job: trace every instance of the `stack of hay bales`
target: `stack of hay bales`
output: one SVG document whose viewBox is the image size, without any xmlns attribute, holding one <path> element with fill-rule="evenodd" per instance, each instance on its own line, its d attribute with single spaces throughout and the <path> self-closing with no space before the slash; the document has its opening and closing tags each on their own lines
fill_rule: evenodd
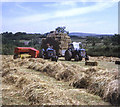
<svg viewBox="0 0 120 107">
<path fill-rule="evenodd" d="M 46 44 L 50 43 L 48 44 L 53 45 L 53 47 L 56 51 L 58 56 L 59 55 L 62 55 L 62 50 L 66 50 L 68 48 L 68 44 L 71 43 L 71 38 L 65 33 L 58 33 L 55 31 L 47 35 L 47 38 L 42 39 L 42 42 L 41 47 L 45 49 L 47 48 L 47 45 Z"/>
</svg>

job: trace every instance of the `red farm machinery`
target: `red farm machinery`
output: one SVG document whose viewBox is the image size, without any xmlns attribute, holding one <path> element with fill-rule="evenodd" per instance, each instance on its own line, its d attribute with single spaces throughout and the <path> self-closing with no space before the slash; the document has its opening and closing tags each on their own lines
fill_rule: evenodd
<svg viewBox="0 0 120 107">
<path fill-rule="evenodd" d="M 26 57 L 37 58 L 39 57 L 39 50 L 36 49 L 31 47 L 16 47 L 14 51 L 14 58 L 13 56 L 14 59 L 22 57 L 20 58 L 22 58 L 26 56 Z"/>
</svg>

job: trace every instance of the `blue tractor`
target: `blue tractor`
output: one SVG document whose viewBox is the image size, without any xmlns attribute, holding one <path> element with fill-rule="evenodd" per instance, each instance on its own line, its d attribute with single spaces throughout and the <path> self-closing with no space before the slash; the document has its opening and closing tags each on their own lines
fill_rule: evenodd
<svg viewBox="0 0 120 107">
<path fill-rule="evenodd" d="M 51 59 L 51 61 L 56 61 L 57 63 L 58 57 L 56 54 L 56 52 L 52 47 L 48 47 L 45 51 L 45 49 L 42 49 L 40 52 L 40 57 L 46 59 Z"/>
<path fill-rule="evenodd" d="M 88 59 L 89 61 L 89 58 L 87 54 L 85 49 L 82 48 L 82 46 L 81 42 L 74 42 L 70 44 L 69 44 L 68 48 L 65 52 L 65 60 L 68 61 L 70 61 L 73 57 L 75 61 L 81 61 L 84 57 L 86 62 Z"/>
</svg>

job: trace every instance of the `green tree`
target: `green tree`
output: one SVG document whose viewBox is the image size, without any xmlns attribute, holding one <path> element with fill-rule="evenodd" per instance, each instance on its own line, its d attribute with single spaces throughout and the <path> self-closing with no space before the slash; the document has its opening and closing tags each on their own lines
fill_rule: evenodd
<svg viewBox="0 0 120 107">
<path fill-rule="evenodd" d="M 58 27 L 54 30 L 57 31 L 59 33 L 65 33 L 69 34 L 69 32 L 65 30 L 67 28 L 63 26 L 64 27 Z"/>
</svg>

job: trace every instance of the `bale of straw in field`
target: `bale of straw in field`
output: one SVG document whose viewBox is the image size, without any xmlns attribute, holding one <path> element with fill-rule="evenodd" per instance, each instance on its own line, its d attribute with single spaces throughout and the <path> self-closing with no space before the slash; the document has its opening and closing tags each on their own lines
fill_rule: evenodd
<svg viewBox="0 0 120 107">
<path fill-rule="evenodd" d="M 115 61 L 115 65 L 116 64 L 120 65 L 120 61 Z"/>
<path fill-rule="evenodd" d="M 98 66 L 98 62 L 87 62 L 86 60 L 85 65 L 94 66 Z"/>
<path fill-rule="evenodd" d="M 107 101 L 108 101 L 113 105 L 120 105 L 120 79 L 115 79 L 117 80 L 113 80 L 110 82 L 109 83 L 106 87 L 104 95 L 104 99 Z"/>
<path fill-rule="evenodd" d="M 73 87 L 80 88 L 87 88 L 89 84 L 90 80 L 89 76 L 84 73 L 80 73 L 75 75 L 73 81 L 69 84 L 72 85 Z"/>
</svg>

